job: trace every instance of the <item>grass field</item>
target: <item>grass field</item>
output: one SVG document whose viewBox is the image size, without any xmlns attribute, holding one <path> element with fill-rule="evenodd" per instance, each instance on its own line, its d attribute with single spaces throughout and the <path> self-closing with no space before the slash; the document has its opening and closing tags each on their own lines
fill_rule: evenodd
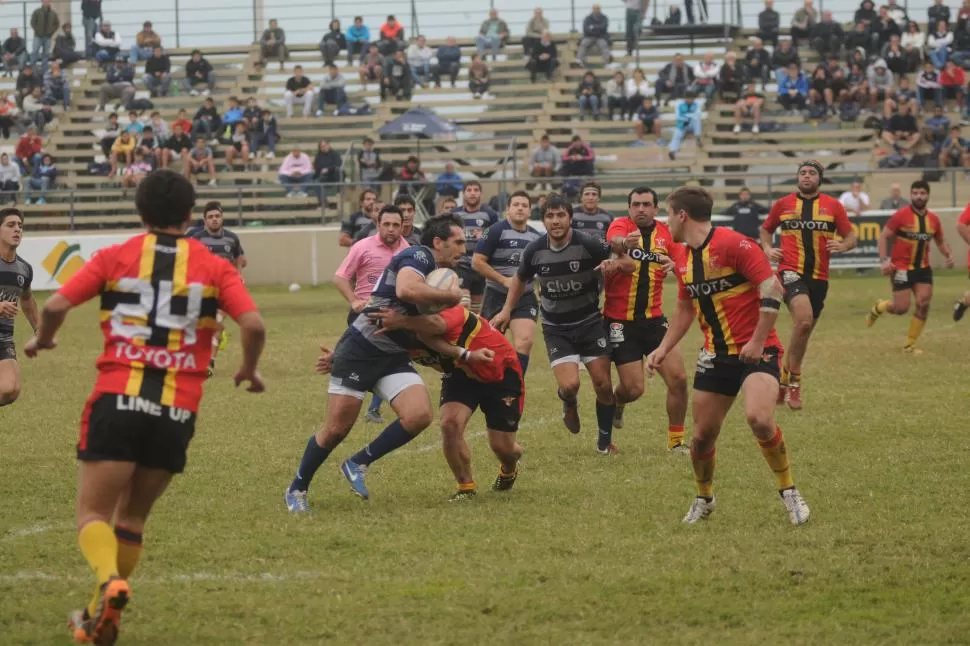
<svg viewBox="0 0 970 646">
<path fill-rule="evenodd" d="M 937 279 L 937 299 L 917 358 L 900 352 L 908 319 L 885 317 L 870 331 L 862 320 L 873 299 L 889 292 L 885 278 L 836 279 L 805 370 L 805 411 L 778 413 L 792 456 L 795 479 L 814 512 L 810 524 L 796 530 L 789 523 L 770 472 L 738 411 L 732 411 L 720 440 L 715 485 L 720 507 L 709 521 L 689 528 L 680 522 L 695 492 L 688 458 L 666 454 L 662 382 L 649 382 L 647 396 L 627 410 L 626 427 L 614 436 L 622 454 L 614 459 L 596 456 L 592 391 L 586 380 L 580 393 L 584 432 L 576 438 L 565 431 L 542 345 L 534 351 L 521 441 L 526 451 L 519 481 L 509 496 L 486 491 L 497 470 L 475 416 L 469 429 L 481 495 L 469 504 L 448 504 L 454 483 L 439 450 L 436 426 L 371 470 L 369 503 L 355 498 L 338 472 L 338 462 L 375 436 L 380 428 L 360 423 L 311 487 L 312 515 L 295 517 L 286 513 L 281 499 L 307 439 L 324 414 L 326 380 L 311 373 L 319 342 L 334 343 L 344 327 L 345 307 L 334 290 L 256 291 L 270 330 L 263 371 L 271 391 L 256 397 L 234 389 L 230 380 L 239 356 L 237 334 L 208 387 L 188 467 L 155 509 L 122 634 L 123 644 L 166 644 L 941 644 L 970 642 L 970 512 L 962 499 L 970 487 L 968 416 L 967 325 L 953 325 L 948 309 L 967 281 L 955 273 Z M 76 472 L 73 451 L 81 406 L 93 381 L 93 363 L 100 345 L 93 306 L 73 314 L 54 353 L 23 365 L 24 394 L 14 406 L 0 410 L 0 644 L 68 644 L 64 619 L 90 597 L 92 578 L 76 546 L 72 522 Z M 684 344 L 690 362 L 700 338 L 695 328 Z M 429 375 L 433 399 L 438 381 Z M 779 328 L 787 338 L 787 315 Z"/>
</svg>

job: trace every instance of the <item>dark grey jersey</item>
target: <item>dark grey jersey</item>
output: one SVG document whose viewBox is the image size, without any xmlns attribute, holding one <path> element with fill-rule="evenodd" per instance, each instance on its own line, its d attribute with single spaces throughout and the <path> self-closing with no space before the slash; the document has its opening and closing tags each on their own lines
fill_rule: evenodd
<svg viewBox="0 0 970 646">
<path fill-rule="evenodd" d="M 223 228 L 221 232 L 217 234 L 210 233 L 205 227 L 188 232 L 188 236 L 196 239 L 203 243 L 212 253 L 227 260 L 234 265 L 236 260 L 245 253 L 244 252 L 239 237 L 233 232 Z"/>
<path fill-rule="evenodd" d="M 523 231 L 516 231 L 507 219 L 489 227 L 480 239 L 474 249 L 474 253 L 485 255 L 487 263 L 503 276 L 510 277 L 516 275 L 524 252 L 530 243 L 543 236 L 539 231 L 529 226 Z M 499 291 L 504 294 L 508 290 L 502 285 L 488 279 L 487 288 Z M 533 285 L 530 281 L 525 288 L 526 293 L 533 293 Z"/>
<path fill-rule="evenodd" d="M 573 229 L 602 240 L 605 240 L 608 229 L 614 218 L 611 214 L 601 209 L 592 214 L 585 212 L 581 206 L 576 206 L 573 213 L 572 224 Z"/>
<path fill-rule="evenodd" d="M 0 258 L 0 301 L 9 302 L 19 302 L 21 297 L 30 293 L 33 276 L 33 270 L 30 264 L 17 255 L 12 263 Z M 0 318 L 0 343 L 8 343 L 13 341 L 14 325 L 14 319 L 8 318 Z"/>
</svg>

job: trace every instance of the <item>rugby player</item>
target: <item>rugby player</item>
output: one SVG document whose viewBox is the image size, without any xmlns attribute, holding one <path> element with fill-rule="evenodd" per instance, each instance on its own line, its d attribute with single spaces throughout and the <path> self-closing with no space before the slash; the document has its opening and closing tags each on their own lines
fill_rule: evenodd
<svg viewBox="0 0 970 646">
<path fill-rule="evenodd" d="M 716 441 L 724 421 L 739 392 L 744 395 L 744 413 L 767 462 L 775 474 L 781 498 L 793 525 L 806 523 L 811 512 L 792 482 L 789 457 L 781 431 L 775 422 L 775 403 L 779 387 L 779 363 L 782 347 L 774 329 L 784 292 L 765 255 L 755 242 L 732 230 L 711 225 L 713 198 L 700 187 L 680 187 L 667 197 L 668 225 L 675 242 L 686 243 L 687 251 L 676 258 L 676 273 L 680 284 L 678 305 L 668 331 L 658 348 L 646 359 L 649 371 L 658 370 L 690 328 L 695 312 L 705 339 L 698 361 L 694 380 L 693 413 L 694 431 L 690 449 L 698 493 L 683 521 L 692 524 L 709 516 L 715 509 L 713 486 Z"/>
<path fill-rule="evenodd" d="M 354 244 L 333 277 L 336 288 L 350 305 L 347 323 L 350 327 L 358 316 L 363 311 L 378 280 L 391 260 L 396 254 L 410 246 L 402 237 L 403 223 L 403 214 L 401 209 L 396 206 L 385 206 L 378 216 L 378 231 L 376 235 L 365 238 Z M 374 393 L 364 419 L 371 423 L 384 423 L 380 413 L 381 399 Z M 411 206 L 413 218 L 413 201 Z"/>
<path fill-rule="evenodd" d="M 75 642 L 113 645 L 119 632 L 121 615 L 132 594 L 128 581 L 143 551 L 143 532 L 150 511 L 175 474 L 184 471 L 187 447 L 193 435 L 219 308 L 239 323 L 244 357 L 234 383 L 249 382 L 248 392 L 259 393 L 266 388 L 257 369 L 265 338 L 264 324 L 235 267 L 210 253 L 199 241 L 183 237 L 191 219 L 196 194 L 189 180 L 169 169 L 150 173 L 138 186 L 135 203 L 148 232 L 98 252 L 45 304 L 37 333 L 23 349 L 29 358 L 56 347 L 55 335 L 71 309 L 100 295 L 101 327 L 106 346 L 97 362 L 98 378 L 83 411 L 77 454 L 80 464 L 76 516 L 79 548 L 98 578 L 95 596 L 85 610 L 72 614 L 71 625 Z"/>
<path fill-rule="evenodd" d="M 489 228 L 479 240 L 472 258 L 472 269 L 486 279 L 486 286 L 481 308 L 482 317 L 488 320 L 500 312 L 505 303 L 508 287 L 517 271 L 524 251 L 528 244 L 541 237 L 541 233 L 527 224 L 531 214 L 531 198 L 525 191 L 518 191 L 510 194 L 505 219 Z M 509 326 L 513 336 L 515 348 L 521 364 L 523 374 L 527 371 L 530 353 L 534 343 L 538 306 L 532 280 L 524 286 L 523 296 L 512 310 Z"/>
<path fill-rule="evenodd" d="M 231 231 L 224 228 L 224 221 L 222 205 L 219 201 L 210 201 L 205 206 L 203 212 L 203 226 L 189 231 L 186 236 L 196 238 L 201 242 L 214 254 L 225 259 L 233 265 L 241 272 L 247 265 L 247 260 L 239 237 Z M 213 349 L 209 367 L 209 377 L 214 372 L 218 353 L 228 342 L 228 332 L 222 327 L 213 338 Z M 220 311 L 217 315 L 217 321 L 221 324 L 224 319 L 224 314 Z"/>
<path fill-rule="evenodd" d="M 369 313 L 383 309 L 393 309 L 411 316 L 418 315 L 418 305 L 455 306 L 461 301 L 462 291 L 456 284 L 444 289 L 436 289 L 426 284 L 426 277 L 439 266 L 454 268 L 465 252 L 465 240 L 461 221 L 449 214 L 429 219 L 422 235 L 423 246 L 408 247 L 392 258 L 374 288 L 367 306 L 338 341 L 333 353 L 326 419 L 322 427 L 309 438 L 294 479 L 283 495 L 286 505 L 291 512 L 301 513 L 309 511 L 307 492 L 316 471 L 350 432 L 359 414 L 366 392 L 370 391 L 387 401 L 398 416 L 372 443 L 341 464 L 341 471 L 355 493 L 366 500 L 370 495 L 365 482 L 366 468 L 378 459 L 409 442 L 431 424 L 432 414 L 427 388 L 411 362 L 409 354 L 416 341 L 410 332 L 394 331 L 385 334 L 369 317 Z"/>
<path fill-rule="evenodd" d="M 0 407 L 10 405 L 18 399 L 21 389 L 20 373 L 14 337 L 14 322 L 21 309 L 35 333 L 39 322 L 38 306 L 31 290 L 33 276 L 33 267 L 16 253 L 23 236 L 24 214 L 18 209 L 10 207 L 0 209 Z"/>
<path fill-rule="evenodd" d="M 420 245 L 421 234 L 420 230 L 414 224 L 416 213 L 416 208 L 415 201 L 409 195 L 398 195 L 394 201 L 394 205 L 400 209 L 403 219 L 401 234 L 402 238 L 407 241 L 409 245 L 414 246 Z"/>
<path fill-rule="evenodd" d="M 573 208 L 573 229 L 600 240 L 606 240 L 608 230 L 614 218 L 611 214 L 600 208 L 601 188 L 598 183 L 591 181 L 584 184 L 581 189 L 580 198 L 581 204 Z"/>
<path fill-rule="evenodd" d="M 622 428 L 624 406 L 637 400 L 644 392 L 644 358 L 657 348 L 666 333 L 668 322 L 663 313 L 663 280 L 674 267 L 674 255 L 684 252 L 682 246 L 675 244 L 667 225 L 656 220 L 658 204 L 656 191 L 648 187 L 637 187 L 628 193 L 628 216 L 614 220 L 606 234 L 614 253 L 628 255 L 634 261 L 631 273 L 617 272 L 606 278 L 603 313 L 620 383 L 615 391 L 616 407 L 613 423 L 614 428 Z M 686 371 L 679 347 L 673 347 L 658 370 L 667 387 L 666 409 L 668 418 L 667 447 L 671 452 L 688 453 L 684 438 L 684 426 L 688 402 Z"/>
<path fill-rule="evenodd" d="M 618 452 L 611 439 L 615 404 L 610 372 L 610 351 L 603 319 L 599 309 L 599 289 L 600 271 L 605 276 L 619 269 L 632 270 L 633 260 L 626 256 L 612 259 L 609 244 L 571 229 L 572 207 L 569 201 L 558 195 L 550 194 L 544 208 L 543 217 L 546 233 L 528 245 L 516 274 L 510 282 L 504 307 L 492 320 L 493 326 L 503 331 L 509 326 L 513 311 L 525 292 L 526 285 L 535 279 L 539 285 L 543 332 L 551 367 L 558 385 L 558 396 L 563 401 L 564 421 L 567 429 L 575 434 L 581 431 L 577 397 L 579 386 L 579 364 L 585 364 L 596 394 L 596 413 L 599 432 L 597 446 L 599 454 L 614 455 Z"/>
<path fill-rule="evenodd" d="M 915 354 L 923 353 L 915 345 L 925 325 L 933 292 L 933 275 L 930 263 L 930 242 L 934 241 L 945 259 L 947 268 L 954 266 L 951 249 L 945 240 L 939 216 L 928 209 L 930 190 L 929 184 L 921 179 L 911 184 L 911 203 L 895 212 L 884 227 L 879 239 L 879 250 L 881 269 L 884 275 L 890 276 L 893 296 L 891 300 L 880 299 L 875 303 L 866 317 L 867 324 L 870 328 L 882 314 L 887 312 L 896 315 L 905 315 L 910 309 L 910 291 L 916 297 L 915 310 L 909 326 L 904 352 Z M 894 240 L 890 257 L 887 252 L 891 236 Z"/>
<path fill-rule="evenodd" d="M 371 189 L 365 189 L 360 193 L 359 200 L 360 210 L 349 215 L 341 222 L 339 244 L 343 247 L 351 247 L 353 243 L 373 233 L 373 219 L 372 215 L 377 197 L 377 193 Z"/>
<path fill-rule="evenodd" d="M 462 194 L 463 198 L 462 206 L 452 211 L 454 215 L 461 219 L 467 244 L 466 253 L 461 260 L 458 270 L 461 286 L 470 300 L 472 311 L 480 311 L 486 282 L 484 277 L 477 273 L 472 267 L 472 257 L 478 241 L 488 228 L 499 221 L 499 215 L 487 205 L 482 203 L 482 186 L 476 179 L 465 183 Z"/>
<path fill-rule="evenodd" d="M 821 315 L 828 289 L 829 258 L 832 253 L 845 253 L 857 245 L 857 236 L 842 205 L 837 199 L 819 192 L 823 176 L 823 167 L 818 161 L 805 161 L 799 167 L 797 173 L 798 190 L 776 201 L 762 227 L 761 244 L 768 257 L 779 265 L 779 274 L 785 293 L 785 300 L 793 320 L 792 335 L 782 368 L 778 404 L 787 403 L 792 410 L 799 410 L 803 407 L 801 387 L 802 364 L 810 337 Z M 772 235 L 780 227 L 780 248 L 773 248 Z"/>
<path fill-rule="evenodd" d="M 960 215 L 956 227 L 958 234 L 970 246 L 970 202 Z M 966 291 L 961 298 L 955 302 L 953 309 L 953 317 L 954 321 L 960 321 L 963 317 L 967 309 L 970 308 L 970 291 Z M 968 251 L 968 268 L 970 268 L 970 251 Z"/>
</svg>

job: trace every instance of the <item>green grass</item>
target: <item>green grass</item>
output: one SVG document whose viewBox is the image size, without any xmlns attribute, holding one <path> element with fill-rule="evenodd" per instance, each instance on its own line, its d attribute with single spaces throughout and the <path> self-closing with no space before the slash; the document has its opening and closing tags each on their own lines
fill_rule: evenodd
<svg viewBox="0 0 970 646">
<path fill-rule="evenodd" d="M 334 290 L 257 291 L 270 331 L 263 370 L 270 392 L 256 397 L 232 388 L 231 375 L 239 356 L 237 335 L 208 388 L 187 469 L 160 502 L 150 522 L 145 556 L 133 579 L 134 598 L 123 627 L 123 643 L 141 644 L 757 644 L 965 644 L 970 634 L 970 541 L 967 405 L 966 322 L 953 326 L 948 306 L 967 284 L 964 276 L 939 276 L 937 296 L 918 358 L 901 354 L 908 319 L 885 317 L 868 331 L 862 317 L 873 300 L 889 293 L 885 278 L 835 279 L 805 370 L 805 411 L 780 411 L 797 483 L 814 511 L 809 526 L 792 528 L 775 491 L 774 480 L 736 406 L 720 437 L 716 481 L 719 509 L 709 521 L 690 528 L 680 522 L 695 492 L 688 458 L 665 453 L 662 382 L 650 381 L 647 396 L 626 411 L 626 428 L 615 435 L 622 454 L 611 460 L 596 455 L 591 387 L 585 379 L 581 393 L 584 433 L 576 438 L 565 431 L 543 347 L 534 351 L 521 441 L 526 451 L 520 479 L 510 496 L 486 491 L 497 470 L 476 416 L 468 428 L 482 495 L 467 505 L 448 504 L 453 483 L 438 446 L 435 425 L 402 451 L 376 464 L 368 481 L 373 499 L 364 503 L 351 494 L 336 465 L 380 430 L 361 423 L 320 472 L 311 490 L 312 516 L 287 515 L 281 499 L 307 439 L 325 414 L 326 381 L 312 373 L 318 342 L 334 343 L 344 327 L 345 308 Z M 100 342 L 93 306 L 73 313 L 56 352 L 23 364 L 24 394 L 14 406 L 0 410 L 0 644 L 66 644 L 65 616 L 88 600 L 93 580 L 77 548 L 72 527 L 76 469 L 73 452 L 81 406 L 91 386 Z M 695 328 L 683 346 L 691 364 L 700 337 Z M 784 339 L 789 328 L 786 314 L 779 325 Z M 434 400 L 438 381 L 429 375 Z"/>
</svg>

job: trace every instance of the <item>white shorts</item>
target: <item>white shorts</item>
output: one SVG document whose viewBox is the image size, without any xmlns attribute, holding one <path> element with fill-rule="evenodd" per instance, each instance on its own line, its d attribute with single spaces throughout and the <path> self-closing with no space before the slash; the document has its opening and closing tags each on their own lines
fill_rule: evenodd
<svg viewBox="0 0 970 646">
<path fill-rule="evenodd" d="M 412 385 L 426 386 L 418 374 L 414 372 L 402 372 L 385 376 L 378 380 L 372 390 L 373 393 L 385 401 L 392 402 L 395 397 Z M 363 401 L 366 396 L 366 392 L 348 387 L 341 378 L 331 377 L 328 389 L 328 394 L 350 396 Z"/>
</svg>

